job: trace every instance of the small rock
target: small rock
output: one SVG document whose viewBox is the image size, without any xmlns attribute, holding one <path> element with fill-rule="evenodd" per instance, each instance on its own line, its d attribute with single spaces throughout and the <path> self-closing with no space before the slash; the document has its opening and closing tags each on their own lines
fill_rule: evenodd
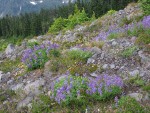
<svg viewBox="0 0 150 113">
<path fill-rule="evenodd" d="M 37 40 L 41 40 L 43 37 L 42 36 L 38 36 L 37 39 Z"/>
<path fill-rule="evenodd" d="M 114 63 L 113 65 L 112 63 L 110 66 L 111 69 L 114 69 L 115 67 Z"/>
<path fill-rule="evenodd" d="M 105 70 L 108 69 L 108 64 L 105 64 L 101 67 Z"/>
<path fill-rule="evenodd" d="M 105 55 L 103 52 L 101 55 L 101 59 L 104 59 Z"/>
<path fill-rule="evenodd" d="M 94 54 L 101 54 L 101 49 L 97 47 L 93 47 L 89 50 Z"/>
<path fill-rule="evenodd" d="M 113 41 L 112 44 L 112 46 L 116 46 L 118 43 L 115 41 Z"/>
<path fill-rule="evenodd" d="M 132 93 L 127 95 L 129 96 L 136 99 L 136 101 L 141 101 L 143 97 L 143 94 L 139 93 Z"/>
<path fill-rule="evenodd" d="M 32 101 L 33 97 L 26 97 L 24 100 L 20 101 L 17 105 L 17 110 L 21 110 L 19 109 L 26 106 Z"/>
<path fill-rule="evenodd" d="M 27 41 L 30 43 L 34 42 L 38 42 L 37 41 L 36 39 L 31 39 Z"/>
<path fill-rule="evenodd" d="M 94 73 L 89 74 L 93 77 L 97 77 L 99 76 L 95 73 Z"/>
<path fill-rule="evenodd" d="M 14 80 L 10 79 L 12 80 L 7 81 L 7 85 L 8 85 L 12 84 Z"/>
<path fill-rule="evenodd" d="M 51 91 L 48 91 L 47 95 L 48 94 L 49 97 L 51 95 Z"/>
<path fill-rule="evenodd" d="M 89 58 L 87 62 L 87 64 L 94 63 L 96 61 L 92 58 Z"/>
<path fill-rule="evenodd" d="M 129 73 L 131 76 L 135 76 L 140 75 L 140 74 L 139 70 L 135 70 Z"/>
</svg>

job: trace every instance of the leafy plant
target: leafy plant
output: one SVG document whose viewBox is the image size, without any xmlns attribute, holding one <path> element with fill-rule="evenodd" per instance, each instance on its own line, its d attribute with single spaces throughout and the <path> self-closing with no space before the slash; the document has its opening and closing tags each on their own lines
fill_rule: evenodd
<svg viewBox="0 0 150 113">
<path fill-rule="evenodd" d="M 117 113 L 147 113 L 149 109 L 146 109 L 139 104 L 136 100 L 128 96 L 123 96 L 122 98 L 121 96 L 121 100 L 120 98 L 117 104 L 117 110 L 116 108 Z"/>
<path fill-rule="evenodd" d="M 107 37 L 109 40 L 118 38 L 123 37 L 124 34 L 122 33 L 112 33 Z"/>
<path fill-rule="evenodd" d="M 150 92 L 150 84 L 146 84 L 148 85 L 145 85 L 141 88 L 145 91 L 146 91 Z"/>
<path fill-rule="evenodd" d="M 134 85 L 139 86 L 144 86 L 145 85 L 145 81 L 143 80 L 142 79 L 138 74 L 137 76 L 130 78 L 129 81 L 131 83 Z"/>
<path fill-rule="evenodd" d="M 126 49 L 122 51 L 121 56 L 126 58 L 132 56 L 133 54 L 137 49 L 137 47 L 136 46 L 132 46 L 130 47 L 129 47 Z"/>
<path fill-rule="evenodd" d="M 69 51 L 65 54 L 67 54 L 69 59 L 81 61 L 86 62 L 88 59 L 89 58 L 92 56 L 92 53 L 87 51 L 79 50 L 72 50 L 70 51 Z"/>
</svg>

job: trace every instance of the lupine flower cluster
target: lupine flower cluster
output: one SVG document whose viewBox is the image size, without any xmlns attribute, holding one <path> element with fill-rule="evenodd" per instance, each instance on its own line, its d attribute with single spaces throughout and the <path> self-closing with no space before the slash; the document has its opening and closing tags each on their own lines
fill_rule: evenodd
<svg viewBox="0 0 150 113">
<path fill-rule="evenodd" d="M 110 26 L 107 31 L 101 31 L 98 35 L 98 36 L 93 39 L 97 41 L 102 40 L 106 40 L 107 38 L 110 34 L 119 33 L 124 33 L 128 31 L 128 30 L 132 30 L 136 27 L 134 26 L 138 24 L 131 23 L 133 24 L 125 25 L 122 27 L 118 26 L 120 25 L 115 24 Z"/>
<path fill-rule="evenodd" d="M 103 95 L 103 92 L 112 92 L 113 87 L 116 86 L 121 88 L 122 86 L 123 88 L 123 82 L 121 78 L 117 76 L 102 75 L 104 76 L 100 76 L 95 79 L 90 79 L 89 83 L 88 84 L 88 89 L 86 90 L 87 94 L 91 94 L 90 95 L 97 93 L 100 95 Z"/>
<path fill-rule="evenodd" d="M 150 28 L 150 15 L 145 17 L 144 18 L 142 22 L 144 28 Z"/>
<path fill-rule="evenodd" d="M 68 77 L 58 81 L 57 82 L 53 84 L 51 88 L 53 93 L 52 92 L 51 99 L 53 99 L 60 104 L 63 102 L 67 102 L 68 103 L 75 99 L 77 100 L 83 97 L 86 97 L 87 100 L 89 96 L 93 97 L 93 95 L 95 95 L 99 97 L 106 95 L 107 92 L 111 94 L 112 93 L 114 94 L 113 90 L 115 89 L 113 88 L 118 88 L 120 92 L 123 85 L 123 80 L 119 77 L 117 76 L 101 75 L 99 77 L 95 78 L 90 78 L 78 76 L 68 76 Z M 121 93 L 119 92 L 115 92 L 115 94 Z"/>
<path fill-rule="evenodd" d="M 69 103 L 71 100 L 79 98 L 80 96 L 81 91 L 85 90 L 87 81 L 87 79 L 79 76 L 68 76 L 67 78 L 60 80 L 59 80 L 54 84 L 53 84 L 51 88 L 52 88 L 52 92 L 53 92 L 51 96 L 51 99 L 53 99 L 60 104 L 61 102 L 66 101 Z"/>
<path fill-rule="evenodd" d="M 22 58 L 22 61 L 28 68 L 30 70 L 43 67 L 45 63 L 48 59 L 48 55 L 50 51 L 50 50 L 55 49 L 59 47 L 58 45 L 50 42 L 47 42 L 47 44 L 45 43 L 40 45 L 36 45 L 32 48 L 27 48 L 29 49 L 24 50 Z"/>
<path fill-rule="evenodd" d="M 136 28 L 140 28 L 141 26 L 145 28 L 150 28 L 150 15 L 145 17 L 144 18 L 142 21 L 133 23 L 126 25 L 125 25 L 121 27 L 117 24 L 111 25 L 108 29 L 107 31 L 101 31 L 98 35 L 98 36 L 93 39 L 97 41 L 100 40 L 106 40 L 109 35 L 113 33 L 127 33 L 129 30 L 132 31 Z"/>
</svg>

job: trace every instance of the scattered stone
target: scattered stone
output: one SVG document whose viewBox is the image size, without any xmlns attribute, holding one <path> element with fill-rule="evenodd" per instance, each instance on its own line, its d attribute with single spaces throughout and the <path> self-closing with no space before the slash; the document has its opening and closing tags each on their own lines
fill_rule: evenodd
<svg viewBox="0 0 150 113">
<path fill-rule="evenodd" d="M 113 41 L 112 44 L 112 46 L 116 46 L 118 43 L 115 41 Z"/>
<path fill-rule="evenodd" d="M 94 73 L 89 74 L 93 77 L 97 77 L 99 76 L 95 73 Z"/>
<path fill-rule="evenodd" d="M 139 93 L 132 93 L 127 95 L 133 98 L 137 100 L 135 101 L 141 101 L 143 97 L 143 94 Z"/>
<path fill-rule="evenodd" d="M 105 70 L 108 69 L 109 66 L 107 65 L 109 64 L 105 64 L 101 67 Z"/>
<path fill-rule="evenodd" d="M 135 76 L 140 75 L 140 74 L 139 70 L 135 70 L 129 73 L 131 76 Z"/>
<path fill-rule="evenodd" d="M 87 64 L 94 63 L 96 61 L 92 58 L 89 58 L 87 62 Z"/>
</svg>

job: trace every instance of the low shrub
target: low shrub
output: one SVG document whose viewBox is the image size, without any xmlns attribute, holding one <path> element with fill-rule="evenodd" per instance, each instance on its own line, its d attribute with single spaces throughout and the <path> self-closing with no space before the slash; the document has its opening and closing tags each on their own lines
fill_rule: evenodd
<svg viewBox="0 0 150 113">
<path fill-rule="evenodd" d="M 132 76 L 129 80 L 129 84 L 130 83 L 136 86 L 144 86 L 145 85 L 145 81 L 138 75 L 137 75 L 133 77 Z"/>
<path fill-rule="evenodd" d="M 118 100 L 120 101 L 117 102 L 117 108 L 116 112 L 119 113 L 145 113 L 149 112 L 149 110 L 148 112 L 149 108 L 146 108 L 142 106 L 134 99 L 128 96 L 122 96 L 124 97 L 120 97 L 122 98 Z"/>
<path fill-rule="evenodd" d="M 121 52 L 121 56 L 127 58 L 132 56 L 137 49 L 137 47 L 136 46 L 132 46 L 130 47 L 129 47 Z"/>
<path fill-rule="evenodd" d="M 17 58 L 17 59 L 13 61 L 14 60 L 6 59 L 2 62 L 1 62 L 0 66 L 1 64 L 0 69 L 0 70 L 4 72 L 4 73 L 13 71 L 17 66 L 18 68 L 18 66 L 20 63 L 20 58 Z"/>
<path fill-rule="evenodd" d="M 108 35 L 107 39 L 112 40 L 110 39 L 115 39 L 123 37 L 125 34 L 123 33 L 112 33 Z"/>
<path fill-rule="evenodd" d="M 67 54 L 69 59 L 74 60 L 86 62 L 88 59 L 89 58 L 92 56 L 92 53 L 87 51 L 79 50 L 72 50 L 70 51 L 69 51 L 65 54 Z"/>
<path fill-rule="evenodd" d="M 68 69 L 71 75 L 81 75 L 81 76 L 85 73 L 89 74 L 95 71 L 96 71 L 97 67 L 97 65 L 91 64 L 85 64 L 81 62 L 78 62 L 74 64 Z"/>
</svg>

